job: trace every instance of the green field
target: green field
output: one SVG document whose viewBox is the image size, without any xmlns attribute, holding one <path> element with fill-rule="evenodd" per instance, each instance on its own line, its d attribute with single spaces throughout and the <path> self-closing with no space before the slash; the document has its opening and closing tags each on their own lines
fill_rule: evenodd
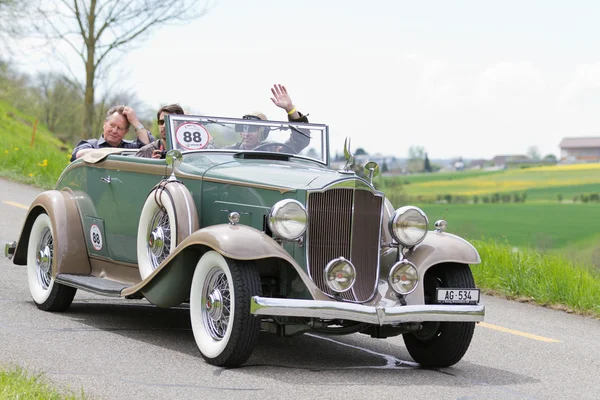
<svg viewBox="0 0 600 400">
<path fill-rule="evenodd" d="M 448 223 L 448 231 L 470 239 L 478 239 L 487 238 L 517 246 L 530 246 L 543 249 L 561 248 L 585 241 L 600 235 L 599 226 L 592 221 L 600 221 L 600 204 L 573 204 L 543 203 L 519 204 L 424 204 L 419 206 L 427 213 L 432 226 L 437 219 L 445 219 Z"/>
<path fill-rule="evenodd" d="M 490 196 L 495 193 L 526 194 L 527 202 L 558 202 L 559 194 L 565 202 L 572 201 L 574 196 L 600 194 L 600 164 L 576 164 L 570 165 L 549 166 L 488 172 L 484 171 L 472 171 L 445 173 L 417 174 L 413 175 L 388 177 L 382 178 L 376 181 L 389 197 L 398 197 L 402 195 L 409 198 L 420 196 L 429 203 L 447 195 L 467 197 L 471 202 L 476 195 L 479 201 L 482 197 Z"/>
</svg>

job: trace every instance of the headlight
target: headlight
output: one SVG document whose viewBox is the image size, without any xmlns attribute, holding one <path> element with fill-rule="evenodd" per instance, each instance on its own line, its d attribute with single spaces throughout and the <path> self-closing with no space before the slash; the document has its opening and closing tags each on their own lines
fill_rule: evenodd
<svg viewBox="0 0 600 400">
<path fill-rule="evenodd" d="M 356 272 L 355 268 L 351 262 L 343 257 L 340 257 L 329 262 L 325 268 L 325 282 L 332 290 L 338 293 L 347 291 L 352 288 L 356 278 Z"/>
<path fill-rule="evenodd" d="M 396 210 L 392 215 L 389 221 L 389 230 L 394 239 L 403 246 L 413 246 L 421 242 L 426 237 L 428 226 L 428 219 L 424 212 L 419 208 L 412 206 L 405 206 Z"/>
<path fill-rule="evenodd" d="M 406 295 L 412 292 L 417 287 L 419 279 L 417 270 L 414 264 L 413 264 L 407 260 L 402 260 L 395 264 L 390 271 L 389 278 L 389 282 L 392 288 L 399 294 Z"/>
<path fill-rule="evenodd" d="M 303 205 L 295 200 L 288 199 L 277 202 L 272 208 L 268 217 L 268 225 L 272 232 L 279 237 L 288 240 L 293 240 L 301 236 L 306 231 L 307 218 L 307 214 Z"/>
</svg>

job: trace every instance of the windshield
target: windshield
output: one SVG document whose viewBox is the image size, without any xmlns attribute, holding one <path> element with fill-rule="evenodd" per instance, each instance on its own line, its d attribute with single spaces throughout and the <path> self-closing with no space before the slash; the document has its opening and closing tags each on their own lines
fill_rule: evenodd
<svg viewBox="0 0 600 400">
<path fill-rule="evenodd" d="M 327 137 L 328 129 L 327 125 L 272 121 L 265 121 L 257 119 L 239 119 L 210 117 L 186 115 L 167 115 L 166 120 L 166 126 L 167 144 L 170 149 L 177 149 L 183 152 L 192 151 L 216 151 L 282 153 L 298 156 L 315 160 L 328 165 L 328 146 Z"/>
</svg>

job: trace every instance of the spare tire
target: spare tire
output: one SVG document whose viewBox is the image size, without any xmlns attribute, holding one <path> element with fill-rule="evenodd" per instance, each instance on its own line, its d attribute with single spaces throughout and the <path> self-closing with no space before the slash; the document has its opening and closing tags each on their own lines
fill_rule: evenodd
<svg viewBox="0 0 600 400">
<path fill-rule="evenodd" d="M 180 181 L 168 181 L 164 180 L 152 189 L 143 206 L 138 226 L 137 247 L 138 264 L 141 278 L 145 279 L 167 258 L 184 239 L 199 228 L 196 206 L 188 189 Z"/>
</svg>

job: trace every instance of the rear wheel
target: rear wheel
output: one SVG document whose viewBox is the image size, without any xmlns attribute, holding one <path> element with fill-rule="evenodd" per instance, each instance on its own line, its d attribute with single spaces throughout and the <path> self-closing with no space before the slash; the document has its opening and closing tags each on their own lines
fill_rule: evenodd
<svg viewBox="0 0 600 400">
<path fill-rule="evenodd" d="M 421 330 L 403 334 L 404 342 L 411 357 L 423 367 L 447 367 L 455 364 L 462 359 L 470 344 L 474 332 L 475 322 L 423 322 Z M 434 305 L 436 297 L 436 289 L 440 287 L 449 288 L 475 288 L 473 277 L 468 265 L 460 264 L 442 264 L 427 271 L 424 284 L 426 303 Z"/>
<path fill-rule="evenodd" d="M 51 221 L 47 214 L 40 214 L 35 220 L 30 232 L 27 256 L 27 266 L 28 284 L 31 295 L 37 307 L 45 311 L 65 311 L 71 304 L 77 289 L 54 282 L 53 271 L 55 267 L 54 250 L 54 233 L 52 227 Z"/>
<path fill-rule="evenodd" d="M 260 277 L 253 262 L 228 259 L 214 251 L 209 251 L 203 255 L 197 265 L 192 281 L 190 299 L 190 314 L 193 333 L 198 347 L 204 359 L 210 364 L 226 367 L 235 367 L 244 363 L 250 356 L 258 339 L 261 320 L 250 313 L 250 298 L 261 293 Z"/>
</svg>

